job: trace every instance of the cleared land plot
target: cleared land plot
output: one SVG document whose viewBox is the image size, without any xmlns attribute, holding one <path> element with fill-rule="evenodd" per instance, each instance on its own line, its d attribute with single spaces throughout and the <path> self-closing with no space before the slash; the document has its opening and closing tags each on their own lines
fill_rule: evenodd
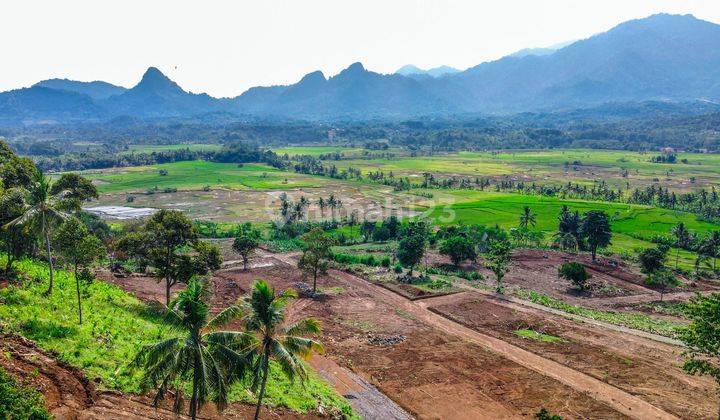
<svg viewBox="0 0 720 420">
<path fill-rule="evenodd" d="M 476 294 L 469 293 L 464 296 L 455 295 L 424 301 L 432 310 L 475 330 L 493 336 L 587 374 L 642 398 L 659 407 L 682 418 L 714 418 L 716 414 L 717 400 L 714 383 L 707 378 L 691 377 L 681 370 L 682 359 L 679 355 L 680 348 L 588 325 L 580 324 L 555 315 L 540 313 L 531 309 Z M 521 334 L 526 331 L 531 331 L 536 334 Z"/>
<path fill-rule="evenodd" d="M 302 299 L 294 304 L 298 314 L 315 316 L 321 320 L 324 328 L 323 340 L 329 356 L 373 382 L 380 390 L 418 418 L 466 419 L 473 418 L 504 418 L 533 415 L 543 406 L 566 417 L 625 418 L 622 414 L 559 382 L 508 360 L 480 346 L 451 335 L 403 310 L 402 305 L 378 295 L 372 284 L 349 280 L 342 272 L 333 271 L 330 276 L 319 279 L 320 288 L 337 290 L 316 300 Z M 303 278 L 299 271 L 290 266 L 285 264 L 248 271 L 234 270 L 219 273 L 215 284 L 233 288 L 237 285 L 245 291 L 256 277 L 266 279 L 279 290 L 291 287 Z M 393 345 L 370 344 L 373 337 L 390 338 L 401 334 L 405 340 Z M 232 294 L 232 290 L 221 289 L 223 295 Z"/>
</svg>

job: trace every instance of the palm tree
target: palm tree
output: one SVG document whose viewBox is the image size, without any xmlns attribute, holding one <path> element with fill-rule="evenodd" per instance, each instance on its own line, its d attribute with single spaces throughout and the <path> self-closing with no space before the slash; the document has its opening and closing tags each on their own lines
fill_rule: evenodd
<svg viewBox="0 0 720 420">
<path fill-rule="evenodd" d="M 169 308 L 167 320 L 180 333 L 176 336 L 142 348 L 137 355 L 133 363 L 133 367 L 144 367 L 144 373 L 141 383 L 143 389 L 158 388 L 153 404 L 157 406 L 172 385 L 177 389 L 173 409 L 178 414 L 182 408 L 182 394 L 179 390 L 181 383 L 188 380 L 192 380 L 192 392 L 190 404 L 190 417 L 195 420 L 199 408 L 209 399 L 215 402 L 220 410 L 224 409 L 227 403 L 227 395 L 230 382 L 242 376 L 249 363 L 248 354 L 242 351 L 255 339 L 251 335 L 241 332 L 219 330 L 238 315 L 238 308 L 234 304 L 210 320 L 208 307 L 205 301 L 207 292 L 201 280 L 193 279 L 188 284 L 186 289 L 180 292 Z"/>
<path fill-rule="evenodd" d="M 535 228 L 536 222 L 536 216 L 532 212 L 529 206 L 524 206 L 523 213 L 520 217 L 519 226 L 522 228 L 526 229 L 531 226 Z"/>
<path fill-rule="evenodd" d="M 717 267 L 717 259 L 720 253 L 720 231 L 713 231 L 707 239 L 711 253 L 711 256 L 713 260 L 713 271 L 716 271 Z"/>
<path fill-rule="evenodd" d="M 51 194 L 52 184 L 51 180 L 38 171 L 28 189 L 28 196 L 27 201 L 21 216 L 9 222 L 6 227 L 30 225 L 38 229 L 44 240 L 49 267 L 49 285 L 46 295 L 52 294 L 54 284 L 53 269 L 53 264 L 51 252 L 50 231 L 53 223 L 66 219 L 67 215 L 59 209 L 63 206 L 62 199 L 66 191 L 59 191 L 56 195 Z"/>
<path fill-rule="evenodd" d="M 320 197 L 317 202 L 318 205 L 320 210 L 321 216 L 321 218 L 324 218 L 324 212 L 327 205 L 326 201 L 321 197 Z"/>
<path fill-rule="evenodd" d="M 335 197 L 332 193 L 328 198 L 326 203 L 327 205 L 331 210 L 332 221 L 333 220 L 335 220 L 335 210 L 338 202 Z"/>
<path fill-rule="evenodd" d="M 677 271 L 679 262 L 679 254 L 681 248 L 686 248 L 690 243 L 692 239 L 690 232 L 688 231 L 683 222 L 679 222 L 672 230 L 672 234 L 676 237 L 675 246 L 677 247 L 676 252 L 676 258 L 675 267 Z"/>
<path fill-rule="evenodd" d="M 256 409 L 254 420 L 258 420 L 268 377 L 270 359 L 274 359 L 280 366 L 283 372 L 292 380 L 297 376 L 304 381 L 307 375 L 304 365 L 298 356 L 308 356 L 314 350 L 323 351 L 322 345 L 318 342 L 305 336 L 322 332 L 318 321 L 313 318 L 306 318 L 288 326 L 283 326 L 286 308 L 288 301 L 296 296 L 294 291 L 288 290 L 276 297 L 274 289 L 267 282 L 260 280 L 253 284 L 252 292 L 243 299 L 238 305 L 238 312 L 243 322 L 247 334 L 252 334 L 254 338 L 249 346 L 254 358 L 250 373 L 252 380 L 251 390 L 255 393 L 259 389 Z"/>
</svg>

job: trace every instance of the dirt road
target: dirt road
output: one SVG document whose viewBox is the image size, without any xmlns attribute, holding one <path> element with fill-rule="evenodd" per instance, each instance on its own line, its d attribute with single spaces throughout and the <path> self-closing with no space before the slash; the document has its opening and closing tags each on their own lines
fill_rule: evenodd
<svg viewBox="0 0 720 420">
<path fill-rule="evenodd" d="M 607 404 L 628 417 L 640 419 L 673 419 L 678 418 L 639 398 L 587 375 L 576 371 L 551 360 L 547 359 L 503 341 L 477 332 L 448 319 L 427 309 L 427 302 L 421 301 L 412 302 L 399 296 L 394 293 L 376 285 L 369 285 L 374 288 L 374 292 L 385 301 L 419 319 L 443 331 L 487 348 L 492 351 L 521 365 L 554 379 Z M 369 283 L 363 279 L 347 273 L 335 270 L 330 270 L 329 274 L 342 282 L 355 283 L 364 283 L 366 287 Z M 289 263 L 288 259 L 284 256 L 279 259 Z"/>
</svg>

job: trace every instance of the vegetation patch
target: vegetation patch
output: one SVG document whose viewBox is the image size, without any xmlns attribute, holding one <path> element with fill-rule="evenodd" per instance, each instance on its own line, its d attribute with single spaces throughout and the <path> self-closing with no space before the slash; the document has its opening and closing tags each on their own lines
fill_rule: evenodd
<svg viewBox="0 0 720 420">
<path fill-rule="evenodd" d="M 519 290 L 514 293 L 519 297 L 547 307 L 560 310 L 564 312 L 577 315 L 596 320 L 665 336 L 673 338 L 677 336 L 678 331 L 681 325 L 664 320 L 656 319 L 646 315 L 630 313 L 609 312 L 575 306 L 543 294 L 533 291 Z"/>
<path fill-rule="evenodd" d="M 44 400 L 40 392 L 30 388 L 20 385 L 0 366 L 0 418 L 9 420 L 16 419 L 50 420 L 52 417 L 44 406 Z"/>
<path fill-rule="evenodd" d="M 524 338 L 542 342 L 553 343 L 564 342 L 565 340 L 559 337 L 547 334 L 541 333 L 531 329 L 519 329 L 514 331 L 515 334 L 519 336 Z"/>
<path fill-rule="evenodd" d="M 99 379 L 102 388 L 118 390 L 137 394 L 140 390 L 140 373 L 128 368 L 129 361 L 133 360 L 139 348 L 170 336 L 172 330 L 163 321 L 163 315 L 116 286 L 97 281 L 83 286 L 84 302 L 84 323 L 78 326 L 75 302 L 75 286 L 72 274 L 62 270 L 55 271 L 55 292 L 46 298 L 43 294 L 47 287 L 48 271 L 46 265 L 29 259 L 24 259 L 16 262 L 16 269 L 30 279 L 17 286 L 12 285 L 0 290 L 0 320 L 10 328 L 37 342 L 41 348 L 59 353 L 60 359 L 80 368 L 92 379 Z M 348 404 L 312 371 L 303 386 L 300 381 L 291 382 L 273 361 L 270 366 L 270 374 L 264 402 L 272 406 L 282 406 L 300 412 L 306 412 L 321 404 L 327 407 L 333 406 L 345 413 L 352 412 Z M 254 401 L 254 397 L 241 386 L 237 386 L 230 394 L 231 401 Z"/>
</svg>

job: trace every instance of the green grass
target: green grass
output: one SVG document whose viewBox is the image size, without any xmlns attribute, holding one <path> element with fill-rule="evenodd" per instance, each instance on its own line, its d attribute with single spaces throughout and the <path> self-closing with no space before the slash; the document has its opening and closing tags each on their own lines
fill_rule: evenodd
<svg viewBox="0 0 720 420">
<path fill-rule="evenodd" d="M 520 290 L 514 293 L 519 297 L 544 306 L 595 320 L 661 335 L 668 337 L 675 337 L 678 329 L 682 326 L 665 320 L 653 318 L 649 316 L 641 314 L 604 311 L 596 310 L 572 305 L 565 302 L 534 291 Z"/>
<path fill-rule="evenodd" d="M 44 400 L 42 394 L 36 390 L 20 385 L 0 366 L 0 418 L 8 420 L 17 419 L 48 420 L 52 418 L 44 406 Z"/>
<path fill-rule="evenodd" d="M 361 148 L 354 148 L 338 146 L 291 146 L 289 147 L 285 147 L 272 149 L 276 154 L 281 155 L 287 154 L 289 156 L 305 155 L 316 156 L 316 157 L 324 154 L 333 153 L 342 153 L 348 156 L 360 156 L 365 149 Z"/>
<path fill-rule="evenodd" d="M 499 153 L 487 152 L 461 152 L 432 156 L 404 157 L 367 160 L 359 159 L 334 162 L 341 169 L 350 166 L 360 169 L 365 173 L 376 170 L 391 171 L 396 175 L 415 176 L 428 172 L 443 174 L 460 174 L 472 177 L 507 175 L 522 175 L 534 181 L 546 183 L 564 183 L 569 180 L 583 184 L 590 184 L 594 180 L 605 180 L 614 188 L 625 187 L 625 183 L 629 181 L 633 185 L 646 185 L 654 182 L 655 177 L 665 182 L 669 172 L 670 182 L 685 189 L 693 187 L 689 182 L 690 177 L 695 177 L 698 185 L 706 186 L 720 182 L 720 155 L 680 153 L 677 160 L 688 159 L 688 164 L 659 164 L 650 162 L 651 157 L 660 153 L 641 153 L 635 152 L 580 149 L 558 150 L 516 150 Z M 566 176 L 565 162 L 571 163 L 577 161 L 581 163 L 576 172 L 571 166 Z M 619 175 L 624 168 L 630 173 L 627 179 Z"/>
<path fill-rule="evenodd" d="M 241 166 L 235 164 L 200 161 L 184 161 L 165 164 L 123 168 L 118 168 L 102 171 L 90 171 L 84 174 L 87 178 L 98 181 L 98 190 L 102 193 L 135 192 L 145 192 L 156 187 L 161 191 L 166 188 L 176 188 L 180 190 L 200 190 L 205 187 L 241 190 L 248 189 L 287 189 L 322 185 L 325 180 L 282 171 L 268 166 L 257 164 L 245 164 Z M 167 171 L 167 175 L 160 175 L 161 170 Z"/>
<path fill-rule="evenodd" d="M 78 325 L 72 276 L 66 271 L 56 271 L 56 289 L 50 297 L 43 297 L 42 293 L 47 287 L 48 270 L 45 264 L 26 259 L 17 263 L 16 268 L 28 279 L 20 286 L 11 286 L 0 290 L 0 324 L 35 341 L 44 349 L 57 352 L 60 359 L 82 369 L 90 379 L 99 379 L 102 388 L 113 389 L 133 393 L 140 392 L 140 372 L 129 369 L 128 365 L 142 346 L 169 337 L 172 331 L 163 324 L 160 315 L 149 309 L 147 305 L 115 286 L 98 280 L 90 284 L 84 289 L 84 325 Z M 298 381 L 290 382 L 273 362 L 267 390 L 267 404 L 286 407 L 302 413 L 319 405 L 333 406 L 348 414 L 352 412 L 351 407 L 312 371 L 304 386 Z M 231 392 L 232 399 L 251 402 L 253 398 L 240 385 Z"/>
<path fill-rule="evenodd" d="M 557 228 L 557 218 L 563 205 L 567 205 L 572 210 L 577 210 L 582 213 L 592 210 L 604 210 L 611 218 L 613 237 L 609 252 L 634 252 L 638 249 L 655 246 L 649 240 L 655 235 L 671 235 L 671 227 L 682 221 L 692 231 L 703 234 L 709 231 L 720 229 L 719 225 L 698 220 L 693 214 L 639 205 L 578 200 L 563 200 L 559 198 L 509 193 L 470 191 L 458 191 L 454 193 L 456 204 L 439 205 L 428 212 L 429 217 L 437 224 L 481 224 L 492 226 L 496 224 L 504 228 L 516 227 L 524 206 L 529 206 L 538 219 L 535 229 L 545 232 L 548 241 Z M 692 270 L 696 254 L 681 249 L 680 256 L 680 267 Z M 671 250 L 673 258 L 676 250 Z"/>
<path fill-rule="evenodd" d="M 551 335 L 538 332 L 531 329 L 519 329 L 514 331 L 515 334 L 519 336 L 524 338 L 542 342 L 553 343 L 564 342 L 565 340 L 559 337 Z"/>
</svg>

